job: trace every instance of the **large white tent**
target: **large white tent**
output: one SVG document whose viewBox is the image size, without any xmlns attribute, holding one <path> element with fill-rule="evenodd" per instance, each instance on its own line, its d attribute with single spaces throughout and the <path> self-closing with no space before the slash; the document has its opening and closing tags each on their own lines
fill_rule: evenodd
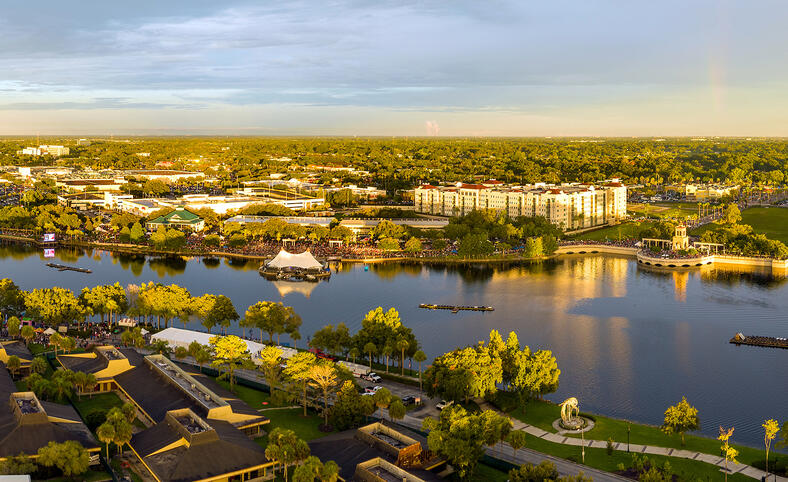
<svg viewBox="0 0 788 482">
<path fill-rule="evenodd" d="M 277 255 L 276 257 L 267 263 L 267 267 L 280 269 L 289 268 L 312 269 L 322 269 L 322 265 L 308 250 L 299 254 L 290 253 L 282 249 Z"/>
<path fill-rule="evenodd" d="M 218 335 L 172 327 L 169 327 L 151 336 L 151 342 L 158 340 L 162 340 L 168 343 L 172 348 L 181 347 L 188 348 L 189 344 L 195 341 L 203 345 L 209 345 L 212 337 Z M 248 350 L 252 355 L 253 361 L 258 362 L 258 354 L 266 345 L 249 340 L 244 340 Z M 282 358 L 288 358 L 294 355 L 297 351 L 291 348 L 279 346 L 283 353 Z"/>
</svg>

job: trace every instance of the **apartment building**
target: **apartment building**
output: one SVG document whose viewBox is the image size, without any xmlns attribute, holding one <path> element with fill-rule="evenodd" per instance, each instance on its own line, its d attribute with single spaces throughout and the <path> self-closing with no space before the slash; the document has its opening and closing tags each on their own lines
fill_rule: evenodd
<svg viewBox="0 0 788 482">
<path fill-rule="evenodd" d="M 454 186 L 440 186 L 423 185 L 415 189 L 414 195 L 415 211 L 434 215 L 455 216 L 464 215 L 474 210 L 493 210 L 499 212 L 506 212 L 509 217 L 528 216 L 542 216 L 563 229 L 570 230 L 580 229 L 607 224 L 620 220 L 626 216 L 626 187 L 616 180 L 595 185 L 581 184 L 550 185 L 543 183 L 520 186 L 508 186 L 498 181 L 486 181 L 480 184 L 469 184 L 459 183 Z"/>
</svg>

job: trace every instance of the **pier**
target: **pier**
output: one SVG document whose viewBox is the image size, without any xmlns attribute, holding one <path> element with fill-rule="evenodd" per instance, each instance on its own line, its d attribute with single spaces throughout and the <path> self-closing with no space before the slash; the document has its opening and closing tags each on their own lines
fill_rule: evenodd
<svg viewBox="0 0 788 482">
<path fill-rule="evenodd" d="M 752 336 L 745 336 L 739 333 L 730 339 L 730 344 L 780 348 L 788 349 L 788 338 L 782 337 Z"/>
<path fill-rule="evenodd" d="M 453 313 L 457 313 L 459 311 L 474 311 L 489 312 L 494 311 L 494 308 L 489 306 L 459 306 L 449 305 L 427 304 L 423 303 L 419 305 L 419 308 L 435 310 L 435 309 L 448 310 L 452 311 Z"/>
<path fill-rule="evenodd" d="M 71 271 L 89 274 L 93 272 L 89 269 L 69 266 L 52 263 L 47 263 L 46 266 L 56 269 L 59 271 Z"/>
</svg>

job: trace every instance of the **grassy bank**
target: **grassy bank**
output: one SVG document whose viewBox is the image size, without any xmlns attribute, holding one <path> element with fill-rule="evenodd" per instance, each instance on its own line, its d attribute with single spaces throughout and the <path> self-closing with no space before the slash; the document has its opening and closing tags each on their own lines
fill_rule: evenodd
<svg viewBox="0 0 788 482">
<path fill-rule="evenodd" d="M 667 218 L 685 218 L 689 216 L 698 214 L 698 204 L 694 202 L 661 202 L 657 203 L 628 203 L 627 207 L 627 211 L 630 215 L 638 217 L 641 216 L 664 219 Z"/>
<path fill-rule="evenodd" d="M 770 239 L 778 240 L 784 243 L 788 244 L 788 208 L 770 207 L 754 207 L 742 211 L 742 219 L 739 223 L 752 226 L 754 232 L 760 234 L 764 234 Z M 717 227 L 717 224 L 712 223 L 700 227 L 691 231 L 691 235 L 698 236 Z"/>
<path fill-rule="evenodd" d="M 586 240 L 597 241 L 639 239 L 639 231 L 651 227 L 656 223 L 649 221 L 643 222 L 627 222 L 613 226 L 609 226 L 577 235 L 570 238 L 576 240 Z"/>
<path fill-rule="evenodd" d="M 627 443 L 627 432 L 629 424 L 629 440 L 631 444 L 647 445 L 695 451 L 720 456 L 720 443 L 715 439 L 689 434 L 685 436 L 686 445 L 682 447 L 680 437 L 676 435 L 670 436 L 661 431 L 659 427 L 644 424 L 632 423 L 619 419 L 583 413 L 595 421 L 595 427 L 584 434 L 586 440 L 601 440 L 605 441 L 611 439 L 615 442 Z M 552 426 L 553 421 L 560 418 L 560 407 L 549 402 L 541 401 L 531 401 L 524 407 L 519 407 L 509 412 L 512 417 L 549 432 L 556 433 Z M 739 452 L 738 460 L 742 463 L 749 465 L 762 466 L 765 459 L 765 451 L 747 446 L 733 444 Z M 788 463 L 788 455 L 770 452 L 770 467 L 779 460 L 783 460 L 783 464 Z M 538 438 L 539 442 L 555 445 L 545 441 Z M 580 434 L 572 436 L 580 439 Z M 674 465 L 672 457 L 670 463 Z M 532 446 L 535 450 L 541 450 Z"/>
</svg>

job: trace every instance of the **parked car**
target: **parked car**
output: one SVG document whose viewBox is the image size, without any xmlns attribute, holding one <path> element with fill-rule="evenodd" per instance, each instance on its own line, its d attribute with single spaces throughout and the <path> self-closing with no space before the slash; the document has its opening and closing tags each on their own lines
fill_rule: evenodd
<svg viewBox="0 0 788 482">
<path fill-rule="evenodd" d="M 436 408 L 441 411 L 455 402 L 451 401 L 448 401 L 442 400 L 436 404 Z"/>
<path fill-rule="evenodd" d="M 376 383 L 380 382 L 382 380 L 380 376 L 373 372 L 370 373 L 365 375 L 360 376 L 362 379 Z"/>
<path fill-rule="evenodd" d="M 370 387 L 366 387 L 366 392 L 369 393 L 373 393 L 373 394 L 383 388 L 382 386 L 368 386 Z"/>
<path fill-rule="evenodd" d="M 420 404 L 421 401 L 419 397 L 409 395 L 402 398 L 402 403 L 407 406 L 413 404 Z"/>
</svg>

